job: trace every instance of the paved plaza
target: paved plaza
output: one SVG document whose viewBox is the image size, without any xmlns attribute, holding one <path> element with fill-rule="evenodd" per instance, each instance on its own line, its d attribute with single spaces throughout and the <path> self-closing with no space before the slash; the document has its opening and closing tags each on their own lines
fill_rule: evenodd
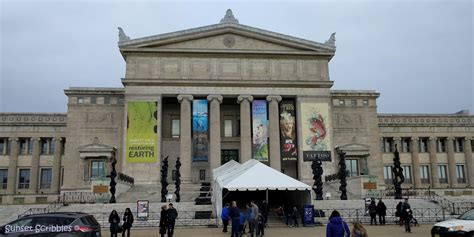
<svg viewBox="0 0 474 237">
<path fill-rule="evenodd" d="M 421 237 L 430 236 L 430 232 L 432 225 L 422 225 L 419 227 L 412 227 L 412 233 L 404 233 L 404 227 L 396 225 L 387 225 L 385 226 L 366 226 L 369 236 L 374 237 L 398 237 L 402 236 Z M 285 236 L 298 237 L 316 237 L 325 236 L 326 226 L 317 226 L 315 227 L 303 227 L 295 228 L 281 227 L 267 228 L 265 231 L 265 237 L 281 237 Z M 175 230 L 175 237 L 229 237 L 231 233 L 223 233 L 221 228 L 181 228 Z M 132 229 L 131 236 L 136 237 L 140 237 L 159 236 L 158 228 L 150 228 L 148 229 Z M 108 232 L 108 227 L 102 231 L 104 237 L 110 236 L 110 232 Z M 247 234 L 242 236 L 247 237 Z"/>
</svg>

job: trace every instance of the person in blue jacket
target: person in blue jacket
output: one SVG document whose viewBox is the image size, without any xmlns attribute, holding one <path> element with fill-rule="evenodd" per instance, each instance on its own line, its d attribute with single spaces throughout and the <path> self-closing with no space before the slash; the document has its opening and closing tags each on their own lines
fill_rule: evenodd
<svg viewBox="0 0 474 237">
<path fill-rule="evenodd" d="M 350 230 L 346 222 L 340 217 L 340 213 L 338 211 L 334 210 L 331 214 L 329 218 L 329 223 L 327 224 L 326 233 L 326 237 L 350 237 Z"/>
<path fill-rule="evenodd" d="M 222 210 L 221 214 L 221 218 L 223 222 L 223 232 L 226 233 L 228 232 L 227 227 L 228 226 L 230 217 L 229 216 L 229 203 L 226 203 L 223 209 Z"/>
</svg>

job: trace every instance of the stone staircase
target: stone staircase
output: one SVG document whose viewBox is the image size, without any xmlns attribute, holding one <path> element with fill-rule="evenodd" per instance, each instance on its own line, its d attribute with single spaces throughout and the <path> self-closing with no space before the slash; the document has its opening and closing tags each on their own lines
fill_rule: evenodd
<svg viewBox="0 0 474 237">
<path fill-rule="evenodd" d="M 323 198 L 325 198 L 325 195 L 328 191 L 331 195 L 331 198 L 329 199 L 340 199 L 341 191 L 339 191 L 339 188 L 340 184 L 339 180 L 335 180 L 337 181 L 325 182 L 323 184 Z M 361 199 L 362 197 L 353 194 L 348 191 L 346 193 L 349 200 L 356 199 Z"/>
<path fill-rule="evenodd" d="M 117 197 L 117 203 L 132 203 L 138 200 L 147 200 L 154 203 L 161 202 L 161 184 L 136 184 L 128 190 Z M 180 189 L 181 202 L 193 202 L 195 198 L 199 197 L 201 193 L 200 188 L 201 188 L 200 184 L 181 184 Z M 168 194 L 173 194 L 173 198 L 171 201 L 175 201 L 175 195 L 174 193 L 176 189 L 174 184 L 167 185 Z"/>
</svg>

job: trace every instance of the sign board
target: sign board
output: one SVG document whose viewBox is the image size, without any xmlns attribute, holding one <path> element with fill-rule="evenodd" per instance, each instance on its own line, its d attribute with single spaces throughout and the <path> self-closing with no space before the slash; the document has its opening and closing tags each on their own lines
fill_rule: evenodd
<svg viewBox="0 0 474 237">
<path fill-rule="evenodd" d="M 373 182 L 364 182 L 363 185 L 363 189 L 377 189 L 377 183 Z"/>
<path fill-rule="evenodd" d="M 306 226 L 314 226 L 314 205 L 304 205 L 303 210 L 304 208 L 304 214 L 303 225 Z"/>
<path fill-rule="evenodd" d="M 303 151 L 303 161 L 331 161 L 331 152 L 329 151 Z"/>
<path fill-rule="evenodd" d="M 98 186 L 93 186 L 93 193 L 106 193 L 108 192 L 108 188 L 110 187 L 102 185 L 96 185 Z"/>
<path fill-rule="evenodd" d="M 149 213 L 149 201 L 147 200 L 140 200 L 138 201 L 137 202 L 137 217 L 139 221 L 145 221 L 148 219 Z"/>
</svg>

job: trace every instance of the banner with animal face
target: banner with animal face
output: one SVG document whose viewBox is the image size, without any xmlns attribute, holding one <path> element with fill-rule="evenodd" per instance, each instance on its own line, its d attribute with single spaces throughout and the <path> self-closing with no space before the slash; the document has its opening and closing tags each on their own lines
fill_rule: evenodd
<svg viewBox="0 0 474 237">
<path fill-rule="evenodd" d="M 280 104 L 280 139 L 281 159 L 284 161 L 297 161 L 297 156 L 296 129 L 295 106 L 293 101 L 282 101 Z"/>
<path fill-rule="evenodd" d="M 302 139 L 303 161 L 331 161 L 331 121 L 329 117 L 329 108 L 327 103 L 313 103 L 303 102 L 301 105 L 301 121 Z"/>
</svg>

